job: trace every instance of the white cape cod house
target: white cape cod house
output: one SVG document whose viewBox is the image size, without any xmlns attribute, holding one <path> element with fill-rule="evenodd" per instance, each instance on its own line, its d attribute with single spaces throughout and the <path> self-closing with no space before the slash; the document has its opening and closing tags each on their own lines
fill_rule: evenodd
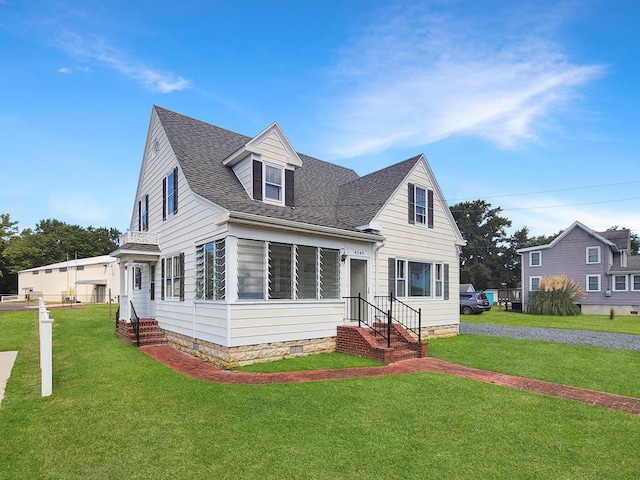
<svg viewBox="0 0 640 480">
<path fill-rule="evenodd" d="M 335 350 L 338 326 L 353 325 L 358 302 L 344 297 L 361 297 L 364 305 L 373 305 L 392 294 L 404 305 L 421 312 L 420 332 L 423 338 L 456 334 L 459 321 L 459 249 L 464 242 L 424 155 L 419 155 L 361 178 L 349 169 L 297 153 L 276 122 L 252 138 L 155 106 L 152 112 L 129 231 L 121 237 L 119 249 L 111 254 L 119 260 L 121 281 L 119 318 L 126 323 L 135 318 L 154 318 L 172 345 L 224 365 L 245 364 L 283 356 Z M 376 308 L 368 307 L 358 313 L 361 317 L 375 316 Z"/>
</svg>

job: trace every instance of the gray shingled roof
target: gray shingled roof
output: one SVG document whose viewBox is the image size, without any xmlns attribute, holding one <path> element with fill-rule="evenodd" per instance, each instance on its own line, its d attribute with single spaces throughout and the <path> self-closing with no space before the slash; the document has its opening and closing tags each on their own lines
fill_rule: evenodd
<svg viewBox="0 0 640 480">
<path fill-rule="evenodd" d="M 295 171 L 295 207 L 273 206 L 251 199 L 230 167 L 223 165 L 223 160 L 247 143 L 252 138 L 155 106 L 154 107 L 191 190 L 230 211 L 257 215 L 354 231 L 356 227 L 368 224 L 420 157 L 418 156 L 361 178 L 352 170 L 305 155 L 299 154 L 303 165 Z"/>
<path fill-rule="evenodd" d="M 626 229 L 622 229 L 620 230 L 613 230 L 601 232 L 595 232 L 599 235 L 605 238 L 616 245 L 619 250 L 630 250 L 630 230 Z"/>
<path fill-rule="evenodd" d="M 611 266 L 609 271 L 612 273 L 620 272 L 621 273 L 631 273 L 640 272 L 640 256 L 636 255 L 637 256 L 627 256 L 627 267 L 622 267 L 615 265 Z"/>
</svg>

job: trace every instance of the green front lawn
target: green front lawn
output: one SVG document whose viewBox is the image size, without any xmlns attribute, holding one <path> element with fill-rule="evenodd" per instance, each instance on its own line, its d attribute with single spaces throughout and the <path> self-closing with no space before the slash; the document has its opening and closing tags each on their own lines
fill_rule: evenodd
<svg viewBox="0 0 640 480">
<path fill-rule="evenodd" d="M 584 315 L 559 317 L 561 316 L 551 316 L 535 315 L 510 311 L 506 311 L 494 306 L 490 311 L 477 315 L 460 316 L 461 322 L 483 323 L 519 326 L 545 327 L 552 328 L 573 329 L 635 334 L 640 334 L 640 315 L 616 315 L 614 319 L 609 319 L 609 315 Z"/>
<path fill-rule="evenodd" d="M 309 383 L 259 386 L 223 385 L 193 380 L 169 369 L 114 336 L 114 324 L 108 322 L 106 308 L 87 306 L 71 310 L 54 310 L 54 395 L 40 398 L 36 312 L 0 313 L 0 350 L 20 350 L 0 411 L 0 479 L 30 478 L 73 479 L 313 478 L 420 478 L 457 479 L 478 478 L 608 478 L 634 478 L 640 470 L 637 442 L 640 437 L 640 417 L 454 377 L 430 373 Z M 477 338 L 472 344 L 455 343 L 466 338 L 435 340 L 430 347 L 434 355 L 478 362 L 483 349 L 495 348 L 494 353 L 520 344 L 516 341 L 493 347 Z M 555 374 L 551 364 L 562 364 L 567 351 L 560 347 L 542 352 L 549 357 L 531 366 L 540 377 Z M 626 374 L 606 361 L 602 375 L 619 378 L 612 383 L 621 385 Z M 590 370 L 588 355 L 583 364 L 572 359 L 573 368 Z M 602 385 L 594 375 L 590 380 L 598 386 Z M 523 361 L 514 355 L 511 362 Z"/>
</svg>

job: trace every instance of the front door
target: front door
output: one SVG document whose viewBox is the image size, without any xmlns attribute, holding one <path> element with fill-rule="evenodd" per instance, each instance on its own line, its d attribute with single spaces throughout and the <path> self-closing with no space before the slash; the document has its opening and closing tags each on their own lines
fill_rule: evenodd
<svg viewBox="0 0 640 480">
<path fill-rule="evenodd" d="M 351 258 L 350 261 L 350 274 L 349 278 L 350 292 L 350 297 L 356 297 L 359 295 L 366 300 L 368 291 L 367 284 L 367 260 Z M 352 320 L 358 320 L 358 315 L 360 315 L 360 319 L 366 321 L 367 317 L 367 309 L 365 303 L 361 303 L 359 308 L 357 299 L 352 299 L 351 301 L 349 318 Z"/>
</svg>

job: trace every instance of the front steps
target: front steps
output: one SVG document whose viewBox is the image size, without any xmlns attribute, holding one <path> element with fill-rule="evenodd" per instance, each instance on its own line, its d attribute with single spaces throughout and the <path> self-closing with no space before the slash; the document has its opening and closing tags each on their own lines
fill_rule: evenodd
<svg viewBox="0 0 640 480">
<path fill-rule="evenodd" d="M 387 339 L 375 334 L 371 328 L 343 325 L 337 327 L 336 351 L 372 359 L 388 364 L 412 358 L 422 358 L 427 356 L 427 343 L 418 343 L 401 325 L 393 323 L 391 327 L 391 339 L 389 348 L 387 344 Z"/>
<path fill-rule="evenodd" d="M 167 340 L 165 334 L 159 326 L 157 320 L 153 319 L 140 319 L 140 346 L 157 345 L 166 344 Z M 137 345 L 135 332 L 132 323 L 120 320 L 115 334 L 124 341 L 133 345 Z"/>
</svg>

